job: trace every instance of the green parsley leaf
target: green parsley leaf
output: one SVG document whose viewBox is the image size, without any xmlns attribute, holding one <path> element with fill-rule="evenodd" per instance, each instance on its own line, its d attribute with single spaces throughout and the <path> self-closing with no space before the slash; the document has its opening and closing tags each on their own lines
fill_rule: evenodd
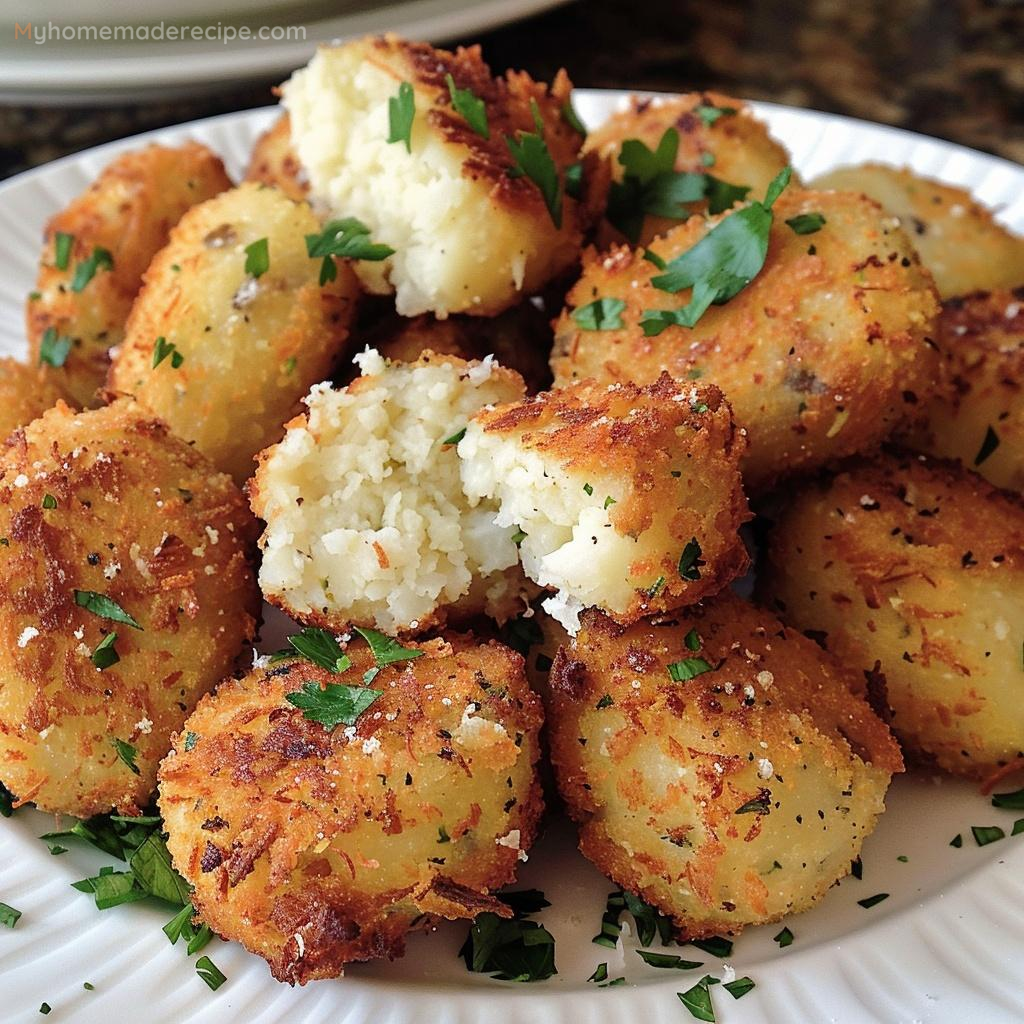
<svg viewBox="0 0 1024 1024">
<path fill-rule="evenodd" d="M 5 903 L 0 902 L 0 925 L 13 929 L 22 915 L 22 912 Z"/>
<path fill-rule="evenodd" d="M 574 309 L 571 315 L 581 329 L 594 331 L 613 330 L 621 329 L 624 325 L 621 316 L 626 307 L 626 303 L 622 299 L 601 297 L 584 306 Z"/>
<path fill-rule="evenodd" d="M 285 695 L 288 702 L 303 711 L 304 717 L 321 724 L 330 731 L 342 723 L 348 726 L 355 725 L 359 717 L 384 691 L 370 688 L 329 683 L 322 689 L 318 683 L 310 681 L 303 684 L 302 689 Z"/>
<path fill-rule="evenodd" d="M 519 529 L 511 535 L 510 539 L 518 548 L 522 542 L 528 536 L 525 531 Z"/>
<path fill-rule="evenodd" d="M 119 822 L 115 822 L 112 816 L 97 816 L 85 822 L 77 821 L 70 828 L 60 831 L 47 833 L 40 837 L 44 841 L 49 842 L 54 840 L 75 838 L 83 840 L 103 852 L 122 860 L 127 860 L 125 849 L 127 835 L 123 833 Z"/>
<path fill-rule="evenodd" d="M 105 910 L 144 899 L 149 894 L 138 886 L 135 876 L 132 872 L 115 872 L 109 867 L 101 868 L 98 875 L 71 884 L 73 888 L 93 895 L 97 910 Z"/>
<path fill-rule="evenodd" d="M 83 983 L 83 988 L 88 991 L 94 991 L 95 987 L 92 983 L 88 982 Z"/>
<path fill-rule="evenodd" d="M 443 440 L 441 445 L 456 445 L 464 438 L 467 428 L 463 426 L 462 428 Z"/>
<path fill-rule="evenodd" d="M 39 1013 L 43 1015 L 48 1015 L 51 1011 L 51 1007 L 47 1002 L 43 1002 L 39 1009 Z"/>
<path fill-rule="evenodd" d="M 770 797 L 763 794 L 758 797 L 753 799 L 745 803 L 735 810 L 734 814 L 754 813 L 765 814 L 769 814 L 771 809 L 769 801 Z"/>
<path fill-rule="evenodd" d="M 1013 825 L 1011 833 L 1011 836 L 1015 836 L 1024 832 L 1024 818 L 1016 820 Z"/>
<path fill-rule="evenodd" d="M 1000 438 L 990 424 L 987 428 L 986 433 L 978 452 L 974 459 L 973 465 L 976 467 L 985 462 L 995 451 L 999 447 Z"/>
<path fill-rule="evenodd" d="M 9 789 L 0 782 L 0 816 L 9 817 L 13 814 L 15 798 Z"/>
<path fill-rule="evenodd" d="M 393 255 L 395 250 L 389 246 L 371 241 L 369 228 L 355 217 L 349 217 L 327 222 L 320 234 L 309 234 L 304 237 L 309 258 L 323 258 L 319 281 L 321 286 L 336 279 L 337 268 L 332 257 L 377 262 L 384 260 Z"/>
<path fill-rule="evenodd" d="M 899 855 L 896 859 L 902 863 L 909 863 L 909 857 L 905 855 Z"/>
<path fill-rule="evenodd" d="M 583 483 L 583 490 L 588 496 L 592 496 L 594 491 L 593 486 L 588 482 Z"/>
<path fill-rule="evenodd" d="M 252 277 L 257 278 L 268 271 L 270 266 L 269 251 L 269 240 L 265 237 L 253 242 L 244 248 L 246 258 L 244 272 Z"/>
<path fill-rule="evenodd" d="M 154 829 L 132 856 L 129 865 L 140 887 L 149 895 L 176 905 L 188 903 L 190 899 L 190 890 L 188 884 L 172 867 L 170 855 L 165 842 L 158 829 Z"/>
<path fill-rule="evenodd" d="M 91 653 L 90 659 L 97 670 L 102 671 L 119 662 L 120 658 L 115 646 L 118 637 L 115 632 L 107 633 Z"/>
<path fill-rule="evenodd" d="M 485 139 L 490 139 L 490 134 L 485 102 L 468 89 L 461 89 L 457 87 L 450 73 L 445 76 L 453 108 L 465 119 L 471 129 L 478 135 Z"/>
<path fill-rule="evenodd" d="M 748 977 L 734 979 L 732 982 L 724 983 L 722 987 L 732 995 L 734 999 L 739 999 L 755 987 L 755 983 Z"/>
<path fill-rule="evenodd" d="M 992 806 L 1005 809 L 1018 810 L 1024 810 L 1024 788 L 1015 791 L 993 794 L 991 800 Z"/>
<path fill-rule="evenodd" d="M 196 963 L 196 971 L 198 975 L 207 985 L 211 990 L 216 991 L 227 979 L 225 975 L 220 971 L 208 956 L 202 956 Z"/>
<path fill-rule="evenodd" d="M 706 975 L 695 986 L 683 993 L 677 993 L 678 998 L 695 1019 L 713 1024 L 716 1020 L 713 1008 L 709 986 L 713 979 Z"/>
<path fill-rule="evenodd" d="M 734 115 L 738 112 L 736 108 L 728 107 L 718 107 L 713 105 L 703 104 L 695 108 L 695 112 L 705 125 L 711 127 L 720 117 L 728 115 Z"/>
<path fill-rule="evenodd" d="M 91 591 L 76 590 L 73 592 L 76 605 L 84 608 L 96 616 L 125 624 L 140 631 L 144 628 L 117 603 L 106 595 Z"/>
<path fill-rule="evenodd" d="M 48 842 L 47 844 L 49 851 L 52 856 L 57 856 L 68 852 L 68 848 L 61 845 L 55 842 Z"/>
<path fill-rule="evenodd" d="M 667 267 L 667 262 L 660 256 L 652 250 L 646 248 L 643 253 L 643 260 L 650 262 L 660 270 L 665 270 Z"/>
<path fill-rule="evenodd" d="M 976 843 L 980 847 L 985 846 L 991 843 L 1005 838 L 1005 832 L 1000 826 L 972 826 L 971 831 Z"/>
<path fill-rule="evenodd" d="M 769 234 L 773 219 L 771 207 L 791 178 L 791 169 L 786 167 L 770 183 L 764 202 L 754 202 L 726 216 L 689 250 L 669 261 L 665 273 L 652 279 L 654 287 L 674 293 L 686 288 L 692 288 L 690 301 L 683 307 L 673 310 L 647 310 L 640 322 L 646 335 L 657 335 L 670 325 L 693 327 L 712 304 L 724 304 L 747 286 L 762 269 L 767 254 Z"/>
<path fill-rule="evenodd" d="M 666 578 L 662 575 L 659 576 L 650 587 L 647 588 L 646 593 L 647 598 L 652 600 L 658 596 L 666 584 Z"/>
<path fill-rule="evenodd" d="M 791 945 L 794 940 L 794 936 L 792 932 L 788 927 L 784 927 L 777 935 L 773 937 L 773 941 L 777 942 L 780 948 L 785 948 Z"/>
<path fill-rule="evenodd" d="M 866 909 L 868 909 L 880 903 L 889 897 L 889 893 L 880 893 L 857 901 L 858 905 Z"/>
<path fill-rule="evenodd" d="M 680 556 L 678 567 L 678 571 L 681 578 L 688 581 L 698 581 L 701 577 L 699 569 L 706 563 L 702 560 L 702 549 L 700 544 L 694 536 L 685 546 Z"/>
<path fill-rule="evenodd" d="M 660 953 L 643 949 L 634 950 L 645 963 L 655 968 L 685 970 L 692 970 L 703 966 L 702 962 L 686 960 L 677 955 Z"/>
<path fill-rule="evenodd" d="M 617 504 L 616 499 L 610 496 L 606 496 L 603 505 L 603 509 L 608 509 L 612 505 Z"/>
<path fill-rule="evenodd" d="M 785 223 L 798 235 L 806 235 L 815 233 L 821 229 L 827 222 L 825 217 L 820 212 L 811 212 L 813 213 L 800 214 L 790 218 L 786 219 Z"/>
<path fill-rule="evenodd" d="M 951 847 L 958 848 L 962 847 L 963 843 L 962 834 L 957 834 L 950 842 L 949 844 Z"/>
<path fill-rule="evenodd" d="M 581 135 L 586 136 L 587 130 L 574 108 L 571 98 L 566 100 L 561 109 L 561 115 L 563 120 L 575 131 Z"/>
<path fill-rule="evenodd" d="M 165 337 L 160 336 L 155 339 L 153 354 L 152 367 L 155 368 L 161 364 L 166 358 L 170 357 L 172 368 L 176 369 L 180 367 L 184 361 L 184 356 L 176 349 L 176 344 L 167 342 Z"/>
<path fill-rule="evenodd" d="M 56 328 L 52 326 L 46 328 L 40 342 L 39 365 L 47 364 L 56 368 L 64 366 L 73 344 L 72 338 L 58 335 Z"/>
<path fill-rule="evenodd" d="M 293 356 L 289 356 L 285 361 L 283 365 L 283 371 L 285 374 L 290 376 L 295 370 L 297 363 L 297 357 Z"/>
<path fill-rule="evenodd" d="M 711 955 L 724 959 L 731 955 L 733 949 L 733 945 L 732 941 L 721 937 L 710 937 L 712 938 L 690 940 L 689 944 L 694 946 Z"/>
<path fill-rule="evenodd" d="M 650 945 L 656 936 L 660 937 L 661 944 L 666 945 L 672 941 L 674 930 L 671 920 L 638 897 L 628 892 L 623 892 L 624 907 L 632 916 L 636 926 L 637 938 L 640 945 L 645 947 Z"/>
<path fill-rule="evenodd" d="M 619 920 L 625 908 L 625 901 L 622 891 L 617 891 L 609 894 L 605 910 L 602 917 L 601 930 L 592 940 L 593 943 L 614 949 L 621 933 L 621 928 Z"/>
<path fill-rule="evenodd" d="M 543 926 L 525 918 L 548 904 L 537 890 L 529 890 L 523 893 L 503 894 L 500 898 L 514 909 L 515 917 L 509 920 L 487 911 L 477 916 L 458 955 L 464 959 L 468 970 L 477 973 L 489 973 L 499 980 L 522 982 L 542 981 L 557 973 L 554 957 L 554 938 Z"/>
<path fill-rule="evenodd" d="M 419 658 L 424 652 L 418 649 L 405 648 L 395 639 L 375 630 L 368 628 L 354 627 L 355 631 L 361 635 L 368 644 L 374 657 L 376 665 L 381 668 L 393 663 Z"/>
<path fill-rule="evenodd" d="M 589 982 L 594 982 L 599 983 L 607 981 L 608 977 L 607 963 L 602 961 L 595 969 L 591 976 L 586 979 Z"/>
<path fill-rule="evenodd" d="M 79 293 L 84 290 L 100 268 L 105 269 L 109 271 L 113 269 L 113 261 L 111 253 L 107 249 L 100 247 L 94 247 L 93 252 L 88 259 L 77 264 L 75 273 L 70 287 L 72 292 Z"/>
<path fill-rule="evenodd" d="M 508 172 L 510 177 L 526 177 L 538 187 L 554 225 L 560 229 L 562 222 L 562 194 L 556 165 L 540 130 L 541 124 L 536 133 L 520 131 L 517 138 L 505 135 L 505 141 L 514 162 L 513 166 Z M 539 121 L 539 114 L 534 101 L 533 106 L 535 121 Z"/>
<path fill-rule="evenodd" d="M 111 737 L 111 742 L 115 749 L 119 758 L 134 774 L 139 775 L 140 771 L 136 763 L 137 750 L 134 746 L 127 742 L 115 737 Z"/>
<path fill-rule="evenodd" d="M 324 629 L 315 627 L 306 627 L 298 634 L 289 636 L 286 640 L 299 656 L 335 674 L 345 673 L 351 666 L 351 660 L 343 651 L 332 633 Z"/>
<path fill-rule="evenodd" d="M 712 670 L 712 666 L 702 657 L 694 657 L 667 664 L 668 674 L 673 681 L 680 682 L 687 681 Z"/>
<path fill-rule="evenodd" d="M 614 705 L 614 701 L 610 694 L 605 693 L 594 706 L 598 710 L 602 710 Z"/>
<path fill-rule="evenodd" d="M 187 945 L 186 953 L 190 956 L 204 948 L 212 938 L 212 933 L 208 926 L 204 923 L 197 927 L 193 921 L 195 911 L 192 903 L 188 902 L 162 929 L 172 945 L 176 944 L 179 938 L 183 938 Z"/>
<path fill-rule="evenodd" d="M 740 186 L 731 184 L 709 174 L 705 176 L 705 193 L 708 200 L 708 212 L 713 216 L 724 212 L 745 199 L 751 190 L 750 186 Z"/>
<path fill-rule="evenodd" d="M 44 496 L 41 503 L 43 509 L 51 510 L 57 508 L 57 501 L 52 495 L 47 493 Z"/>
<path fill-rule="evenodd" d="M 851 873 L 856 879 L 861 880 L 863 875 L 863 865 L 861 857 L 859 856 L 851 861 Z"/>
<path fill-rule="evenodd" d="M 54 265 L 58 269 L 63 271 L 68 268 L 75 235 L 63 232 L 56 232 L 54 241 L 55 251 Z"/>
<path fill-rule="evenodd" d="M 390 99 L 388 104 L 389 116 L 389 133 L 387 139 L 388 143 L 404 142 L 407 152 L 411 154 L 411 137 L 412 127 L 415 115 L 415 99 L 413 87 L 409 82 L 401 82 L 397 96 Z"/>
<path fill-rule="evenodd" d="M 684 639 L 684 643 L 688 650 L 696 652 L 701 646 L 701 639 L 696 629 L 691 627 Z"/>
</svg>

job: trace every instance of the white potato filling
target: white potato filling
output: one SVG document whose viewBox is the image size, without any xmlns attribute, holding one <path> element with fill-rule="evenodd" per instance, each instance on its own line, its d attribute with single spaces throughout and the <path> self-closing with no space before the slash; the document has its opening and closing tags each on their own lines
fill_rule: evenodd
<svg viewBox="0 0 1024 1024">
<path fill-rule="evenodd" d="M 455 446 L 442 443 L 462 429 L 472 414 L 485 405 L 521 398 L 522 391 L 506 377 L 447 362 L 425 365 L 388 364 L 372 349 L 357 358 L 364 376 L 348 391 L 318 384 L 308 396 L 308 421 L 292 427 L 258 473 L 257 510 L 267 522 L 260 580 L 262 587 L 299 614 L 327 610 L 391 633 L 415 627 L 440 606 L 454 603 L 472 591 L 500 601 L 508 597 L 510 585 L 503 572 L 517 565 L 517 550 L 512 540 L 513 528 L 496 524 L 497 503 L 465 498 Z"/>
<path fill-rule="evenodd" d="M 555 588 L 557 592 L 544 601 L 544 609 L 573 636 L 579 630 L 579 614 L 587 606 L 597 606 L 620 613 L 630 605 L 637 582 L 631 578 L 630 564 L 646 552 L 647 544 L 616 532 L 609 519 L 610 498 L 617 502 L 623 499 L 624 485 L 583 479 L 566 469 L 559 461 L 522 448 L 517 437 L 485 432 L 480 425 L 471 422 L 459 448 L 463 488 L 470 501 L 498 501 L 497 526 L 521 531 L 520 554 L 525 574 L 541 586 Z"/>
<path fill-rule="evenodd" d="M 462 164 L 469 154 L 465 147 L 445 141 L 427 121 L 424 111 L 432 99 L 417 93 L 417 107 L 422 113 L 413 120 L 410 154 L 403 143 L 389 143 L 389 100 L 396 96 L 401 79 L 367 59 L 359 46 L 321 48 L 307 67 L 297 72 L 283 88 L 283 102 L 291 114 L 292 136 L 300 161 L 307 170 L 314 195 L 340 217 L 355 216 L 369 226 L 374 241 L 392 246 L 396 254 L 383 263 L 359 262 L 354 266 L 369 291 L 395 292 L 397 311 L 407 317 L 430 311 L 438 316 L 509 304 L 522 289 L 528 261 L 545 265 L 551 260 L 547 226 L 538 233 L 533 214 L 503 209 L 491 198 L 491 183 L 463 176 Z"/>
</svg>

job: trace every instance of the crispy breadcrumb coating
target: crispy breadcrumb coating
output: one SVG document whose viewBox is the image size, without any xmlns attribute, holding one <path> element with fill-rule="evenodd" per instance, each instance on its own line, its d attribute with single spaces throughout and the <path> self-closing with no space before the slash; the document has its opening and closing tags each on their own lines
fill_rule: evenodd
<svg viewBox="0 0 1024 1024">
<path fill-rule="evenodd" d="M 585 613 L 582 632 L 557 654 L 551 673 L 548 731 L 558 787 L 580 830 L 580 850 L 610 878 L 668 915 L 686 938 L 731 933 L 808 908 L 847 872 L 880 813 L 892 773 L 903 770 L 899 750 L 884 724 L 852 690 L 857 684 L 809 640 L 730 593 L 664 620 L 644 621 L 623 629 L 595 611 Z"/>
<path fill-rule="evenodd" d="M 259 137 L 252 151 L 244 180 L 275 187 L 291 199 L 298 201 L 309 199 L 308 177 L 297 157 L 292 142 L 289 115 L 285 112 L 279 116 L 272 126 Z"/>
<path fill-rule="evenodd" d="M 16 429 L 27 424 L 40 416 L 59 401 L 67 398 L 53 370 L 47 366 L 32 366 L 21 363 L 11 358 L 0 358 L 0 442 Z"/>
<path fill-rule="evenodd" d="M 375 661 L 362 641 L 347 646 L 352 668 L 337 675 L 299 659 L 257 669 L 240 681 L 228 681 L 202 702 L 178 735 L 160 770 L 160 805 L 175 866 L 195 888 L 193 900 L 201 917 L 219 934 L 266 958 L 276 979 L 293 983 L 340 976 L 348 962 L 403 955 L 405 934 L 444 919 L 471 919 L 481 912 L 510 913 L 491 893 L 512 880 L 534 838 L 543 806 L 536 770 L 543 711 L 526 684 L 521 656 L 500 645 L 454 636 L 413 647 L 423 655 L 382 668 L 368 683 L 380 695 L 350 724 L 328 729 L 286 700 L 295 691 L 341 684 L 361 690 Z"/>
</svg>

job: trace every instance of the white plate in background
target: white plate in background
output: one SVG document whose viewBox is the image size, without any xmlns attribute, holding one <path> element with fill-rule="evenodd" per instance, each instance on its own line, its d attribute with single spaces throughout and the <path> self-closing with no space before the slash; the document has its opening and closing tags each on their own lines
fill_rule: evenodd
<svg viewBox="0 0 1024 1024">
<path fill-rule="evenodd" d="M 206 951 L 229 978 L 217 993 L 209 992 L 180 946 L 171 948 L 160 929 L 172 913 L 140 903 L 97 913 L 90 898 L 69 886 L 111 859 L 80 845 L 56 858 L 37 837 L 52 827 L 52 818 L 25 809 L 0 824 L 0 899 L 24 911 L 16 929 L 0 933 L 3 1021 L 37 1023 L 43 1000 L 53 1006 L 52 1022 L 103 1022 L 142 1019 L 148 1024 L 356 1024 L 561 1024 L 684 1024 L 692 1019 L 676 997 L 704 973 L 649 969 L 631 952 L 592 945 L 611 884 L 577 853 L 570 826 L 550 820 L 517 885 L 542 888 L 553 906 L 539 917 L 555 936 L 558 976 L 544 983 L 515 985 L 468 973 L 456 954 L 468 925 L 447 924 L 435 935 L 413 937 L 405 959 L 350 967 L 345 979 L 292 989 L 272 981 L 265 963 L 234 944 L 214 942 Z M 812 911 L 786 919 L 796 941 L 783 951 L 771 940 L 782 924 L 750 929 L 737 939 L 730 963 L 738 977 L 750 975 L 757 987 L 736 1002 L 718 986 L 711 990 L 720 1024 L 914 1024 L 1019 1024 L 1024 1018 L 1024 834 L 977 848 L 970 826 L 1000 824 L 1008 834 L 1018 814 L 993 808 L 970 783 L 912 774 L 894 782 L 881 823 L 863 847 L 863 879 L 847 878 Z M 0 353 L 23 355 L 22 302 L 33 284 L 42 226 L 48 217 L 81 190 L 116 153 L 149 140 L 174 144 L 191 137 L 212 146 L 239 176 L 255 138 L 277 115 L 268 109 L 208 119 L 122 141 L 58 161 L 0 185 Z M 838 164 L 881 159 L 971 188 L 1017 230 L 1024 230 L 1024 169 L 1005 161 L 911 133 L 834 116 L 766 104 L 755 104 L 808 178 Z M 575 104 L 585 120 L 595 125 L 626 99 L 622 93 L 581 90 Z M 602 960 L 613 977 L 626 974 L 628 985 L 599 990 L 585 980 Z M 286 621 L 275 611 L 264 630 L 263 650 L 279 648 Z M 722 962 L 687 946 L 677 951 L 721 977 Z M 881 891 L 892 896 L 870 910 L 856 902 Z M 961 849 L 948 844 L 961 833 Z"/>
</svg>

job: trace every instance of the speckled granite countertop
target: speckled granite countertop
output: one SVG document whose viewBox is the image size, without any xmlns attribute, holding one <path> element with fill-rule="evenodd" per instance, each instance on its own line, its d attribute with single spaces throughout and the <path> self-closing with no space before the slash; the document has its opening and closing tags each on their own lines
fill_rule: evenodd
<svg viewBox="0 0 1024 1024">
<path fill-rule="evenodd" d="M 714 87 L 742 96 L 837 112 L 910 128 L 1024 162 L 1024 3 L 1019 0 L 654 0 L 634 4 L 620 0 L 583 0 L 550 13 L 479 36 L 485 56 L 495 68 L 521 67 L 544 79 L 564 64 L 577 85 L 678 91 Z M 269 81 L 210 96 L 155 105 L 65 109 L 0 107 L 0 177 L 102 142 L 165 125 L 272 102 Z"/>
</svg>

